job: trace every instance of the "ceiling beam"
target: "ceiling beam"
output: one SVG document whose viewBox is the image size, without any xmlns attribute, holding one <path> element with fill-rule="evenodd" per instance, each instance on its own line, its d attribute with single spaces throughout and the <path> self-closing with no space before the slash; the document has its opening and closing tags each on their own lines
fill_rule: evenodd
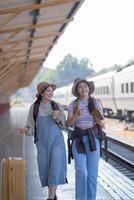
<svg viewBox="0 0 134 200">
<path fill-rule="evenodd" d="M 4 51 L 4 53 L 13 52 L 13 49 L 18 46 L 18 43 L 15 44 L 6 51 Z"/>
<path fill-rule="evenodd" d="M 63 19 L 51 20 L 50 22 L 50 20 L 43 23 L 33 25 L 29 24 L 26 24 L 21 26 L 13 27 L 5 29 L 0 30 L 0 34 L 2 34 L 18 31 L 22 31 L 32 29 L 39 28 L 47 26 L 51 26 L 60 24 L 64 24 L 68 23 L 73 20 L 72 18 L 70 19 Z"/>
<path fill-rule="evenodd" d="M 26 51 L 32 48 L 30 47 L 26 48 L 19 49 L 21 48 L 15 49 L 13 50 L 12 48 L 12 52 L 9 48 L 9 50 L 4 52 L 5 55 L 9 53 L 21 51 Z M 52 46 L 56 44 L 56 41 L 55 43 L 51 43 L 43 45 L 36 46 L 32 46 L 33 49 L 36 49 L 48 47 Z"/>
<path fill-rule="evenodd" d="M 25 54 L 17 55 L 16 57 L 16 55 L 9 57 L 6 58 L 7 61 L 11 59 L 21 58 L 22 57 L 26 57 L 27 53 L 26 51 Z M 29 56 L 41 54 L 45 54 L 45 51 L 40 51 L 36 52 L 30 52 Z M 20 52 L 19 51 L 19 53 L 20 53 Z"/>
<path fill-rule="evenodd" d="M 4 44 L 5 43 L 7 43 L 17 35 L 20 31 L 21 30 L 17 31 L 19 30 L 16 31 L 12 33 L 11 34 L 10 36 L 3 41 L 3 43 L 1 41 L 0 46 L 1 48 Z"/>
<path fill-rule="evenodd" d="M 53 0 L 55 1 L 48 2 L 37 4 L 27 4 L 19 6 L 11 7 L 13 8 L 8 8 L 0 9 L 0 15 L 11 13 L 17 12 L 15 11 L 17 10 L 19 12 L 27 11 L 32 10 L 43 8 L 51 7 L 52 6 L 56 6 L 68 3 L 73 3 L 81 1 L 79 0 Z"/>
<path fill-rule="evenodd" d="M 0 43 L 0 47 L 2 47 L 4 45 L 10 45 L 15 43 L 19 44 L 18 43 L 31 41 L 39 39 L 46 39 L 44 38 L 59 36 L 63 34 L 63 32 L 56 33 L 54 32 L 52 33 L 48 33 L 44 35 L 32 37 L 21 38 L 17 40 L 12 40 L 10 41 L 8 40 Z"/>
<path fill-rule="evenodd" d="M 0 75 L 0 83 L 2 84 L 3 79 L 7 78 L 7 74 L 8 76 L 10 74 L 11 76 L 11 72 L 12 72 L 16 73 L 15 69 L 16 69 L 18 65 L 19 67 L 19 62 L 12 64 L 12 67 L 8 68 L 4 74 Z M 18 69 L 19 71 L 19 68 Z"/>
<path fill-rule="evenodd" d="M 20 12 L 17 12 L 13 13 L 6 17 L 7 18 L 3 20 L 1 24 L 0 22 L 0 29 L 7 25 L 10 21 L 14 19 Z"/>
</svg>

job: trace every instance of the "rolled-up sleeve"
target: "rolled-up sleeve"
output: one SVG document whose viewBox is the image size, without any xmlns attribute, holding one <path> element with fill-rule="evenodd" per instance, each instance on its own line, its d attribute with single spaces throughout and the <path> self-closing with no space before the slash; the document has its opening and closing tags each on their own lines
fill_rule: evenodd
<svg viewBox="0 0 134 200">
<path fill-rule="evenodd" d="M 60 119 L 63 126 L 65 126 L 66 122 L 66 118 L 63 107 L 59 104 L 58 104 L 60 112 L 61 112 L 61 116 Z"/>
<path fill-rule="evenodd" d="M 68 109 L 68 113 L 73 113 L 73 103 L 72 101 L 69 105 Z"/>
<path fill-rule="evenodd" d="M 34 135 L 35 121 L 34 123 L 33 112 L 33 104 L 32 104 L 29 110 L 27 121 L 26 126 L 29 127 L 29 131 L 28 131 L 27 135 Z"/>
</svg>

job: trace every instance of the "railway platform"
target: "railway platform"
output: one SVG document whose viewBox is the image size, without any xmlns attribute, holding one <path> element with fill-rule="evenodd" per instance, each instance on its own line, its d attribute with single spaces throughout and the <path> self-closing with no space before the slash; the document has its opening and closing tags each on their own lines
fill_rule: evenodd
<svg viewBox="0 0 134 200">
<path fill-rule="evenodd" d="M 25 200 L 45 200 L 47 197 L 47 189 L 42 189 L 40 183 L 38 175 L 37 165 L 36 158 L 36 150 L 35 146 L 33 142 L 33 136 L 27 136 L 23 137 L 19 132 L 19 128 L 25 126 L 27 116 L 28 108 L 24 107 L 25 108 L 12 108 L 11 110 L 0 117 L 0 161 L 4 157 L 16 156 L 17 157 L 25 157 L 26 161 L 26 196 Z M 134 192 L 133 190 L 134 186 L 134 182 L 121 173 L 116 169 L 109 164 L 104 161 L 105 160 L 100 159 L 99 172 L 98 181 L 97 200 L 121 200 L 119 199 L 127 200 L 134 200 Z M 74 200 L 74 170 L 74 166 L 73 160 L 71 164 L 72 165 L 68 165 L 68 184 L 58 187 L 57 195 L 59 200 L 61 199 L 68 200 Z M 66 134 L 64 134 L 64 135 L 66 139 Z"/>
</svg>

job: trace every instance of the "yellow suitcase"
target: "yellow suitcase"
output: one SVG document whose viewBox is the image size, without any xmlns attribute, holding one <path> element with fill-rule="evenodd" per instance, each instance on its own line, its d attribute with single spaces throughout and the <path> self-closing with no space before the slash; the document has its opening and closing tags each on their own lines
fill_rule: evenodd
<svg viewBox="0 0 134 200">
<path fill-rule="evenodd" d="M 23 158 L 18 158 L 14 157 L 16 158 L 12 158 L 4 159 L 2 161 L 2 196 L 2 200 L 25 200 L 25 160 L 21 159 Z"/>
</svg>

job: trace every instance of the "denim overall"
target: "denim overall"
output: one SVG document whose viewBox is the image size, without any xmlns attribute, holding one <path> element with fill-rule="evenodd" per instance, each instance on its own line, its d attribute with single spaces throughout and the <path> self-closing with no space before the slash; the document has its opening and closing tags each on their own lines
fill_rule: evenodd
<svg viewBox="0 0 134 200">
<path fill-rule="evenodd" d="M 88 136 L 83 136 L 83 143 L 85 147 L 86 153 L 78 153 L 78 152 L 75 145 L 76 141 L 74 141 L 72 147 L 72 151 L 75 162 L 75 166 L 76 174 L 75 179 L 76 177 L 75 184 L 75 199 L 78 200 L 95 200 L 96 198 L 96 191 L 98 170 L 98 166 L 100 155 L 100 144 L 98 139 L 96 137 L 95 139 L 96 147 L 96 151 L 90 151 L 89 141 Z"/>
<path fill-rule="evenodd" d="M 53 118 L 49 116 L 41 116 L 37 117 L 37 133 L 38 139 L 36 143 L 37 151 L 37 158 L 39 174 L 40 179 L 42 187 L 53 185 L 65 184 L 66 182 L 66 175 L 67 167 L 66 158 L 65 145 L 63 135 L 61 130 L 55 122 Z"/>
</svg>

